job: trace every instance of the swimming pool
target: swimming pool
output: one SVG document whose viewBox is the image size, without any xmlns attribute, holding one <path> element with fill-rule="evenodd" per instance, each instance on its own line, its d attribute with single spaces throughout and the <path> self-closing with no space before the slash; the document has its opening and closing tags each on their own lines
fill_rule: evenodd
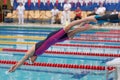
<svg viewBox="0 0 120 80">
<path fill-rule="evenodd" d="M 1 80 L 51 80 L 106 80 L 106 70 L 104 70 L 106 62 L 113 59 L 116 56 L 112 54 L 120 54 L 120 34 L 119 36 L 120 30 L 109 29 L 91 30 L 76 34 L 75 38 L 73 39 L 58 43 L 57 44 L 52 46 L 42 55 L 37 59 L 37 62 L 40 62 L 33 65 L 25 65 L 19 68 L 13 73 L 9 74 L 5 74 L 5 70 L 6 72 L 10 67 L 14 61 L 19 61 L 24 55 L 27 50 L 31 48 L 31 46 L 40 40 L 43 40 L 49 33 L 58 29 L 60 28 L 55 28 L 35 27 L 26 27 L 6 26 L 1 26 L 0 29 L 0 76 Z M 114 73 L 110 74 L 109 79 L 110 80 L 114 77 Z M 103 36 L 102 32 L 103 33 L 105 34 Z"/>
</svg>

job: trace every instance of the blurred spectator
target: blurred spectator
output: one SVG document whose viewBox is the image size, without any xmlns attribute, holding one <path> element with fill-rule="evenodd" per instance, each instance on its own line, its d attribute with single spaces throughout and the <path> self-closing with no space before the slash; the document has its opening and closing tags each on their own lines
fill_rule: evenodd
<svg viewBox="0 0 120 80">
<path fill-rule="evenodd" d="M 70 15 L 71 5 L 68 0 L 66 0 L 66 4 L 65 2 L 63 9 L 64 7 L 64 11 L 62 13 L 61 22 L 64 26 L 66 23 L 70 23 Z"/>
<path fill-rule="evenodd" d="M 59 23 L 58 19 L 59 21 L 59 11 L 56 6 L 53 7 L 55 8 L 51 10 L 52 16 L 51 24 Z"/>
<path fill-rule="evenodd" d="M 106 9 L 103 5 L 103 2 L 102 4 L 101 2 L 100 7 L 98 7 L 97 11 L 96 9 L 96 14 L 100 15 L 104 15 L 106 11 Z"/>
<path fill-rule="evenodd" d="M 119 13 L 115 8 L 111 14 L 118 14 Z M 110 23 L 114 26 L 117 26 L 119 24 L 120 26 L 120 23 Z"/>
<path fill-rule="evenodd" d="M 103 5 L 103 2 L 102 4 L 101 2 L 100 7 L 98 7 L 98 8 L 95 13 L 97 14 L 95 15 L 105 15 L 106 11 L 106 9 Z M 98 25 L 101 26 L 105 24 L 103 24 Z"/>
<path fill-rule="evenodd" d="M 81 18 L 81 12 L 82 12 L 80 8 L 81 7 L 77 7 L 77 9 L 75 11 L 75 16 L 74 20 L 82 19 Z"/>
<path fill-rule="evenodd" d="M 21 2 L 17 8 L 18 15 L 18 19 L 19 23 L 17 24 L 24 24 L 24 14 L 25 8 Z"/>
<path fill-rule="evenodd" d="M 96 14 L 97 8 L 98 7 L 95 7 L 93 12 L 87 15 L 87 16 L 98 15 Z"/>
</svg>

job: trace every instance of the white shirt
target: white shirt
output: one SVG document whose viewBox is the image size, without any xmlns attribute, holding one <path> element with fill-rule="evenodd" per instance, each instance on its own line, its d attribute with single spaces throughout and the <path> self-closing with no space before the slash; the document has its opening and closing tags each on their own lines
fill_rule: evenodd
<svg viewBox="0 0 120 80">
<path fill-rule="evenodd" d="M 118 12 L 113 12 L 110 14 L 118 14 Z"/>
<path fill-rule="evenodd" d="M 18 13 L 19 14 L 24 14 L 25 7 L 23 6 L 19 6 L 17 7 Z"/>
<path fill-rule="evenodd" d="M 96 14 L 104 14 L 106 10 L 106 8 L 104 7 L 99 7 L 96 12 Z"/>
<path fill-rule="evenodd" d="M 58 14 L 59 12 L 59 10 L 57 9 L 52 9 L 51 12 L 52 12 L 52 16 L 54 16 Z"/>
<path fill-rule="evenodd" d="M 70 11 L 71 7 L 71 4 L 68 3 L 64 5 L 64 10 L 66 11 Z"/>
</svg>

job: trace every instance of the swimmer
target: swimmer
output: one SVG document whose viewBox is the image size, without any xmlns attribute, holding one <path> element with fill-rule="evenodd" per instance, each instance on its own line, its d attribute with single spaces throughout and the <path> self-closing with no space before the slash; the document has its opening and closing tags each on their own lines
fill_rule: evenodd
<svg viewBox="0 0 120 80">
<path fill-rule="evenodd" d="M 99 15 L 89 16 L 80 20 L 73 21 L 72 24 L 74 22 L 73 26 L 74 25 L 76 24 L 76 25 L 81 23 L 84 22 L 94 25 L 92 24 L 102 24 L 107 22 L 114 23 L 119 23 L 120 21 L 120 14 L 106 14 L 104 15 Z"/>
<path fill-rule="evenodd" d="M 43 54 L 45 51 L 46 50 L 52 45 L 58 42 L 60 42 L 66 40 L 70 38 L 74 38 L 73 37 L 76 33 L 88 30 L 92 28 L 92 26 L 86 25 L 83 26 L 85 27 L 79 27 L 82 25 L 80 25 L 76 28 L 72 29 L 74 30 L 69 30 L 73 27 L 71 26 L 74 26 L 74 22 L 72 23 L 70 24 L 72 25 L 69 25 L 64 28 L 60 29 L 57 31 L 50 33 L 47 38 L 43 41 L 41 43 L 41 41 L 32 46 L 32 48 L 26 52 L 25 56 L 17 63 L 11 67 L 8 71 L 9 72 L 13 72 L 19 67 L 28 59 L 33 63 L 34 63 L 38 56 Z"/>
</svg>

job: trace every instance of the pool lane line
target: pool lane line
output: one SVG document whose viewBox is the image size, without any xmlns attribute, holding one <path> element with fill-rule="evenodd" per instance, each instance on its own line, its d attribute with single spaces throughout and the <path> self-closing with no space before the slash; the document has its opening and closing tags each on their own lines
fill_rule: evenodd
<svg viewBox="0 0 120 80">
<path fill-rule="evenodd" d="M 89 60 L 93 61 L 97 61 L 104 62 L 108 59 L 97 59 L 99 58 L 95 59 L 96 58 L 92 59 L 94 58 L 89 58 L 83 57 L 85 58 L 75 57 L 66 56 L 62 55 L 64 56 L 54 55 L 42 55 L 41 58 L 50 58 L 54 59 L 52 58 L 59 59 L 72 60 L 86 60 L 91 61 Z M 24 54 L 15 53 L 11 54 L 7 53 L 2 54 L 1 52 L 0 56 L 24 56 Z"/>
<path fill-rule="evenodd" d="M 76 41 L 74 40 L 79 41 L 88 41 L 92 42 L 90 41 L 99 42 L 120 42 L 120 40 L 119 39 L 115 40 L 106 40 L 102 39 L 104 40 L 99 40 L 99 37 L 98 40 L 94 40 L 90 38 L 88 39 L 84 38 L 86 39 L 82 38 L 74 38 L 69 40 L 72 40 Z"/>
<path fill-rule="evenodd" d="M 92 56 L 105 57 L 120 57 L 120 54 L 116 54 L 104 53 L 98 53 L 84 52 L 68 52 L 70 51 L 66 52 L 60 51 L 54 51 L 56 50 L 52 51 L 47 50 L 46 49 L 45 54 L 49 54 L 54 55 L 54 54 L 59 55 L 74 55 L 79 56 L 77 55 L 82 56 L 80 55 L 85 56 Z M 0 48 L 1 51 L 16 52 L 23 52 L 24 53 L 28 51 L 28 50 L 19 49 L 7 48 Z"/>
<path fill-rule="evenodd" d="M 9 28 L 9 29 L 2 28 L 1 30 L 0 28 L 0 31 L 20 31 L 24 32 L 22 31 L 29 32 L 51 32 L 56 30 L 54 29 L 48 29 L 50 30 L 44 29 L 13 29 Z"/>
<path fill-rule="evenodd" d="M 0 38 L 7 38 L 8 39 L 15 38 L 28 39 L 33 39 L 34 38 L 35 40 L 44 39 L 47 37 L 43 36 L 31 36 L 17 35 L 0 35 Z M 93 39 L 91 38 L 95 38 L 95 36 L 90 35 L 92 36 L 89 35 L 87 36 L 88 35 L 84 36 L 85 35 L 82 36 L 81 34 L 80 38 L 78 37 L 74 37 L 76 38 L 70 39 L 72 40 L 76 39 L 77 40 L 84 38 L 88 38 L 86 39 L 90 38 Z M 119 39 L 120 37 L 119 35 L 119 37 L 117 36 L 111 36 L 110 39 L 116 39 L 115 38 Z M 98 37 L 96 35 L 96 38 L 99 38 L 97 39 L 101 38 L 105 39 L 103 38 L 109 38 L 107 36 L 101 37 L 103 36 Z M 114 38 L 112 38 L 112 37 L 113 37 Z"/>
<path fill-rule="evenodd" d="M 3 33 L 4 33 L 4 31 L 8 33 L 11 32 L 11 33 L 15 32 L 22 33 L 50 33 L 55 31 L 57 30 L 16 30 L 10 29 L 12 30 L 1 29 L 0 32 Z M 86 31 L 84 32 L 80 32 L 77 34 L 84 33 L 97 33 L 98 31 L 93 31 L 95 32 L 91 31 Z M 99 31 L 99 32 L 100 32 L 101 31 Z"/>
<path fill-rule="evenodd" d="M 106 34 L 110 35 L 108 34 L 114 35 L 112 34 L 117 35 L 119 35 L 120 33 L 120 32 L 96 32 L 96 34 L 99 34 L 108 35 Z"/>
<path fill-rule="evenodd" d="M 5 35 L 0 35 L 1 40 L 2 38 L 6 39 L 4 38 L 9 39 L 18 39 L 18 38 L 22 39 L 26 39 L 37 40 L 44 40 L 46 37 L 32 36 L 19 36 L 21 35 L 16 36 L 12 36 L 8 35 L 4 36 Z"/>
<path fill-rule="evenodd" d="M 40 31 L 35 31 L 37 32 L 33 31 L 34 32 L 27 31 L 11 31 L 5 30 L 5 33 L 4 30 L 2 30 L 1 32 L 0 30 L 1 34 L 27 34 L 31 33 L 35 34 L 36 33 L 41 33 L 39 34 L 45 33 L 49 34 L 51 32 Z M 91 34 L 95 34 L 97 32 L 93 31 L 86 31 L 84 32 L 80 32 L 82 33 Z M 50 31 L 52 32 L 54 31 Z"/>
<path fill-rule="evenodd" d="M 93 42 L 93 41 L 76 41 L 76 40 L 65 40 L 72 44 L 71 44 L 106 45 L 106 46 L 119 46 L 120 44 L 119 42 L 99 42 L 99 43 L 98 42 Z M 18 42 L 18 40 L 20 41 L 20 40 L 23 40 L 23 42 L 38 42 L 44 40 L 44 39 L 35 40 L 33 37 L 32 39 L 21 39 L 21 38 L 18 38 L 18 39 L 16 38 L 16 39 L 4 39 L 4 38 L 2 38 L 0 39 L 0 42 L 5 42 L 6 41 L 6 42 Z M 3 45 L 3 46 L 8 44 L 0 44 L 2 46 Z M 11 44 L 11 45 L 17 45 L 17 44 Z M 65 43 L 65 42 L 62 42 Z M 22 41 L 21 41 L 22 42 Z"/>
<path fill-rule="evenodd" d="M 24 35 L 28 34 L 31 35 L 36 35 L 34 34 L 38 35 L 42 34 L 40 35 L 48 35 L 50 33 L 46 32 L 25 32 L 21 31 L 23 32 L 11 31 L 13 32 L 9 31 L 0 31 L 0 34 L 4 35 L 2 34 L 6 35 L 4 34 L 9 35 L 7 34 L 12 35 L 10 34 L 19 35 L 17 34 L 21 35 L 19 34 Z"/>
<path fill-rule="evenodd" d="M 76 48 L 81 47 L 95 48 L 105 48 L 116 49 L 120 49 L 120 46 L 112 46 L 110 45 L 111 46 L 106 45 L 108 46 L 104 45 L 99 45 L 95 44 L 97 45 L 87 44 L 72 44 L 68 43 L 70 44 L 64 44 L 58 43 L 52 46 L 66 47 L 78 47 Z M 32 45 L 36 43 L 37 42 L 13 42 L 1 41 L 0 44 L 8 44 L 6 45 L 15 44 L 21 44 L 26 45 L 24 44 L 28 45 Z"/>
<path fill-rule="evenodd" d="M 75 39 L 69 39 L 69 41 L 83 41 L 96 42 L 110 42 L 119 43 L 120 41 L 120 40 L 92 40 L 80 39 L 81 38 L 77 39 L 73 38 Z M 35 42 L 13 42 L 9 41 L 11 42 L 0 40 L 0 44 L 35 44 Z"/>
<path fill-rule="evenodd" d="M 30 27 L 25 27 L 21 26 L 23 27 L 19 26 L 0 26 L 1 29 L 14 29 L 12 28 L 19 29 L 28 29 L 26 30 L 30 29 L 34 29 L 32 30 L 37 29 L 45 29 L 49 30 L 53 29 L 51 30 L 55 29 L 54 30 L 62 28 L 60 27 L 43 27 L 39 26 L 41 27 L 36 26 L 32 27 L 28 25 Z M 110 31 L 110 29 L 102 29 L 102 28 L 98 30 L 92 29 L 89 31 L 104 31 L 102 32 Z"/>
<path fill-rule="evenodd" d="M 17 44 L 15 45 L 19 44 L 23 44 L 23 45 L 27 44 L 32 45 L 36 43 L 37 42 L 12 42 L 4 41 L 0 41 L 0 44 L 9 44 L 7 45 L 13 44 Z"/>
<path fill-rule="evenodd" d="M 3 51 L 4 48 L 0 48 L 0 51 Z"/>
<path fill-rule="evenodd" d="M 59 68 L 63 68 L 76 69 L 82 69 L 95 70 L 105 71 L 106 69 L 108 70 L 112 70 L 116 67 L 101 66 L 91 65 L 84 65 L 70 64 L 66 64 L 52 63 L 48 63 L 42 62 L 44 63 L 40 62 L 36 62 L 33 64 L 29 64 L 26 62 L 24 62 L 23 65 L 28 66 L 34 66 L 41 67 L 39 66 L 46 67 L 50 67 Z M 17 63 L 17 61 L 10 60 L 12 61 L 4 60 L 0 60 L 0 64 L 4 64 L 8 65 L 6 64 L 10 65 L 11 64 L 12 65 Z"/>
<path fill-rule="evenodd" d="M 6 26 L 0 26 L 0 28 L 6 28 L 4 29 L 8 28 L 12 29 L 10 28 L 23 29 L 48 29 L 46 30 L 55 29 L 59 29 L 61 27 L 47 27 L 35 26 L 29 26 L 31 25 L 25 26 L 17 26 L 19 25 L 15 26 L 14 25 L 12 26 L 8 26 L 10 25 Z"/>
<path fill-rule="evenodd" d="M 101 42 L 97 43 L 99 42 L 88 41 L 84 41 L 72 40 L 66 40 L 70 42 L 70 43 L 79 44 L 89 44 L 98 45 L 96 44 L 101 45 L 106 45 L 111 46 L 109 45 L 113 46 L 117 46 L 118 45 L 119 47 L 120 43 L 118 42 Z M 42 36 L 40 40 L 39 37 L 37 40 L 37 37 L 35 41 L 35 38 L 34 37 L 32 38 L 28 39 L 30 38 L 26 39 L 28 38 L 24 39 L 24 42 L 36 42 L 44 40 L 44 38 L 47 38 L 45 37 L 42 38 Z M 13 41 L 12 42 L 14 41 L 15 43 L 18 39 L 22 39 L 20 38 L 15 38 L 17 39 L 13 38 L 0 38 L 0 42 L 5 42 L 3 41 L 9 42 Z M 3 45 L 5 45 L 4 43 Z M 13 45 L 15 45 L 14 43 Z M 7 44 L 6 43 L 6 45 L 7 45 Z"/>
<path fill-rule="evenodd" d="M 86 37 L 90 38 L 88 37 L 93 38 L 114 38 L 112 39 L 116 38 L 120 38 L 120 35 L 114 36 L 116 35 L 106 35 L 100 34 L 102 35 L 94 34 L 80 34 L 79 37 Z"/>
</svg>

